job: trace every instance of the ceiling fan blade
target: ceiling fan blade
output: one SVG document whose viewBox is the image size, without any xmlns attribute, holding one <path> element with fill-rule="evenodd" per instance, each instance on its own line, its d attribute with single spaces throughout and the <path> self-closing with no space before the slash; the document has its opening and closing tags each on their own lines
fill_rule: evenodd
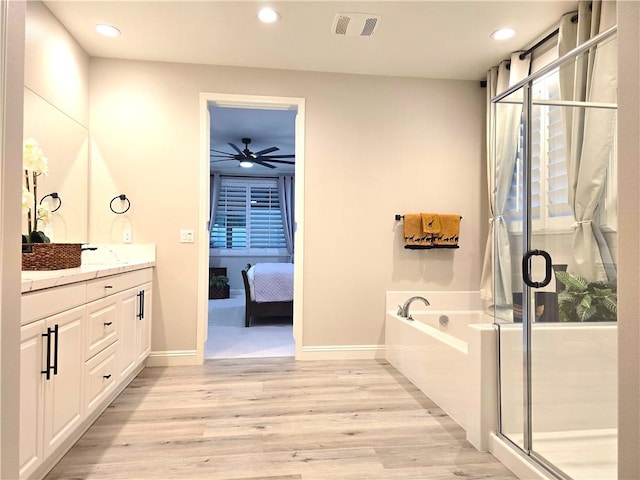
<svg viewBox="0 0 640 480">
<path fill-rule="evenodd" d="M 285 155 L 275 155 L 263 156 L 259 156 L 259 158 L 270 159 L 276 159 L 291 158 L 295 158 L 295 155 L 293 154 L 287 154 Z"/>
<path fill-rule="evenodd" d="M 232 148 L 239 154 L 244 156 L 244 155 L 241 149 L 234 144 L 232 143 L 228 143 L 228 145 Z"/>
<path fill-rule="evenodd" d="M 213 149 L 210 149 L 210 152 L 214 152 L 227 155 L 229 156 L 233 156 L 234 154 L 232 153 L 221 151 Z"/>
<path fill-rule="evenodd" d="M 256 164 L 261 165 L 268 168 L 273 169 L 277 168 L 274 166 L 257 159 L 253 159 L 252 161 Z"/>
<path fill-rule="evenodd" d="M 258 157 L 263 156 L 261 155 L 265 154 L 277 151 L 279 150 L 279 148 L 274 146 L 254 153 L 255 156 Z"/>
<path fill-rule="evenodd" d="M 210 158 L 222 158 L 231 159 L 235 159 L 235 155 L 230 155 L 228 154 L 224 155 L 210 154 Z"/>
<path fill-rule="evenodd" d="M 292 165 L 296 163 L 293 161 L 281 160 L 273 159 L 269 158 L 264 160 L 270 162 L 275 163 L 288 164 Z"/>
<path fill-rule="evenodd" d="M 215 163 L 227 161 L 234 160 L 236 160 L 232 158 L 228 158 L 226 159 L 210 160 L 210 163 Z"/>
</svg>

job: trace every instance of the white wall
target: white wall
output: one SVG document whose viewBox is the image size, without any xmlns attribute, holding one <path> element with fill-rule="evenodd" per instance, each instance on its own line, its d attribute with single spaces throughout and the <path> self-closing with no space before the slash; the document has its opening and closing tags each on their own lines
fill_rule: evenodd
<svg viewBox="0 0 640 480">
<path fill-rule="evenodd" d="M 640 310 L 640 191 L 640 165 L 638 161 L 640 154 L 640 58 L 637 47 L 640 43 L 640 2 L 620 1 L 618 5 L 618 63 L 619 67 L 618 100 L 618 146 L 619 168 L 618 176 L 619 222 L 619 256 L 621 260 L 618 272 L 618 296 L 619 302 L 618 319 L 619 333 L 618 338 L 619 364 L 618 403 L 619 412 L 618 429 L 618 448 L 619 454 L 618 479 L 640 479 L 640 413 L 638 409 L 640 402 L 640 330 L 638 314 Z"/>
<path fill-rule="evenodd" d="M 196 228 L 199 122 L 198 100 L 200 92 L 302 97 L 306 99 L 304 298 L 304 345 L 377 345 L 383 343 L 384 301 L 386 290 L 475 290 L 478 286 L 487 222 L 485 198 L 483 112 L 484 92 L 476 82 L 413 79 L 97 59 L 91 59 L 91 131 L 95 141 L 92 154 L 90 237 L 93 242 L 118 241 L 124 224 L 104 210 L 110 198 L 122 191 L 132 198 L 132 208 L 126 220 L 133 230 L 134 242 L 158 243 L 157 293 L 154 297 L 153 351 L 196 349 L 196 304 L 197 244 L 179 244 L 179 228 Z M 456 212 L 463 215 L 460 250 L 416 251 L 402 249 L 402 224 L 394 222 L 394 214 L 421 211 Z"/>
<path fill-rule="evenodd" d="M 1 2 L 0 3 L 0 87 L 0 298 L 0 478 L 17 478 L 19 469 L 18 447 L 19 413 L 19 369 L 15 366 L 20 354 L 20 243 L 19 237 L 21 209 L 20 205 L 22 112 L 25 6 L 23 2 Z"/>
</svg>

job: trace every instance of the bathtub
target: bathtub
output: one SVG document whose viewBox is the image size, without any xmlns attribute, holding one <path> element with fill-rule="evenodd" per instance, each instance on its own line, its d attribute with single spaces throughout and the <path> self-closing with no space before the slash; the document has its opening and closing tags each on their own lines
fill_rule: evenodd
<svg viewBox="0 0 640 480">
<path fill-rule="evenodd" d="M 480 307 L 479 292 L 402 292 L 389 292 L 387 296 L 387 308 L 385 326 L 385 356 L 388 362 L 412 382 L 467 432 L 467 438 L 478 450 L 485 451 L 489 448 L 490 433 L 497 430 L 497 374 L 496 333 L 491 318 Z M 397 305 L 415 294 L 428 298 L 432 306 L 426 307 L 418 302 L 412 304 L 410 311 L 413 321 L 400 317 L 397 313 Z"/>
</svg>

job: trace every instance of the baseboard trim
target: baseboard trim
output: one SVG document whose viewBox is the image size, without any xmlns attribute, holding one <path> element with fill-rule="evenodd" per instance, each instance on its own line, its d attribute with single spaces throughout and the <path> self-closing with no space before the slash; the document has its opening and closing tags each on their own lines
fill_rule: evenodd
<svg viewBox="0 0 640 480">
<path fill-rule="evenodd" d="M 328 346 L 303 346 L 301 352 L 296 358 L 296 360 L 347 360 L 370 359 L 385 359 L 385 345 L 330 345 Z"/>
<path fill-rule="evenodd" d="M 151 352 L 146 362 L 146 366 L 151 367 L 174 366 L 180 366 L 197 365 L 201 364 L 197 360 L 197 350 L 175 350 L 173 351 L 155 351 Z"/>
</svg>

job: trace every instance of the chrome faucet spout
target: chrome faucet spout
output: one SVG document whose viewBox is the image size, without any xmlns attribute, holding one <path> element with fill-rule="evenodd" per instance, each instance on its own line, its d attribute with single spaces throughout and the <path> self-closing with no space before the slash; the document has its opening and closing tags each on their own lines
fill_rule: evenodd
<svg viewBox="0 0 640 480">
<path fill-rule="evenodd" d="M 425 298 L 421 296 L 415 296 L 408 299 L 399 310 L 398 314 L 400 317 L 409 319 L 413 320 L 409 314 L 409 308 L 412 302 L 417 301 L 422 301 L 426 306 L 430 305 L 429 301 Z"/>
</svg>

